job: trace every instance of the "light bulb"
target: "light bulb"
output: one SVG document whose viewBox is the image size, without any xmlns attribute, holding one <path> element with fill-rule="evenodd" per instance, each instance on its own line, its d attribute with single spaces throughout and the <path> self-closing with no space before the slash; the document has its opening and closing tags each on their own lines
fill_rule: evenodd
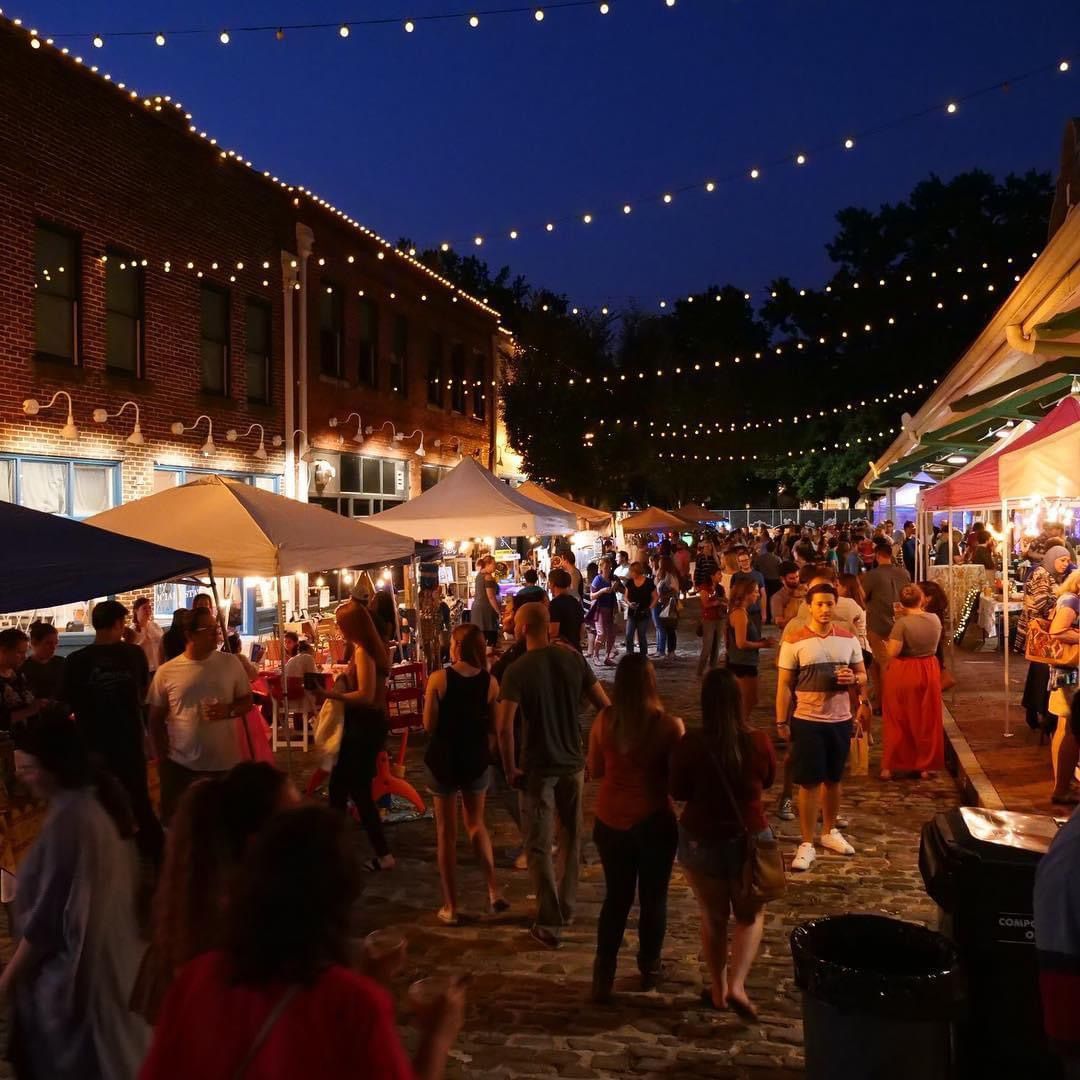
<svg viewBox="0 0 1080 1080">
<path fill-rule="evenodd" d="M 409 33 L 413 33 L 415 29 L 415 23 L 411 20 L 407 20 L 404 24 L 404 28 L 405 32 Z"/>
<path fill-rule="evenodd" d="M 630 204 L 624 204 L 623 208 L 623 212 L 625 215 L 629 215 L 632 209 Z"/>
<path fill-rule="evenodd" d="M 166 42 L 166 38 L 164 34 L 159 32 L 155 36 L 155 44 L 160 47 L 165 46 Z"/>
<path fill-rule="evenodd" d="M 795 161 L 797 165 L 804 165 L 806 162 L 806 156 L 801 153 L 796 156 Z"/>
<path fill-rule="evenodd" d="M 759 178 L 760 172 L 758 168 L 754 168 L 750 170 L 750 178 L 755 180 Z"/>
<path fill-rule="evenodd" d="M 710 193 L 714 192 L 716 187 L 716 183 L 710 181 L 705 184 L 705 190 Z"/>
<path fill-rule="evenodd" d="M 538 8 L 534 13 L 534 17 L 535 21 L 540 22 L 544 21 L 545 14 L 543 10 Z"/>
<path fill-rule="evenodd" d="M 95 48 L 102 48 L 104 45 L 104 39 L 99 35 L 95 35 L 92 40 L 92 43 Z"/>
<path fill-rule="evenodd" d="M 36 49 L 40 49 L 41 45 L 40 40 L 35 37 L 30 40 L 30 44 L 31 48 Z"/>
<path fill-rule="evenodd" d="M 607 2 L 599 4 L 599 11 L 601 15 L 607 15 L 610 10 L 610 6 Z"/>
<path fill-rule="evenodd" d="M 553 232 L 555 227 L 554 223 L 548 222 L 545 227 L 547 232 Z"/>
<path fill-rule="evenodd" d="M 849 137 L 844 140 L 844 147 L 846 150 L 850 150 L 854 148 L 855 144 L 855 139 Z"/>
<path fill-rule="evenodd" d="M 230 40 L 230 35 L 227 30 L 223 30 L 219 36 L 219 40 L 221 44 L 225 45 L 229 44 Z"/>
<path fill-rule="evenodd" d="M 585 213 L 582 220 L 586 224 L 590 224 L 593 219 L 591 213 Z"/>
<path fill-rule="evenodd" d="M 349 37 L 350 32 L 350 27 L 346 24 L 342 24 L 339 28 L 338 32 L 340 37 L 345 38 Z"/>
<path fill-rule="evenodd" d="M 474 237 L 474 242 L 475 246 L 482 246 L 483 242 L 483 237 L 481 236 Z"/>
<path fill-rule="evenodd" d="M 516 240 L 519 234 L 517 230 L 510 230 L 509 234 L 510 240 Z"/>
<path fill-rule="evenodd" d="M 665 0 L 666 5 L 668 8 L 672 8 L 676 5 L 676 0 Z"/>
<path fill-rule="evenodd" d="M 444 252 L 450 252 L 450 244 L 447 242 L 443 242 L 441 245 L 441 250 Z"/>
<path fill-rule="evenodd" d="M 1070 68 L 1070 63 L 1066 60 L 1062 60 L 1059 65 L 1059 71 L 1063 73 L 1068 72 Z"/>
<path fill-rule="evenodd" d="M 663 196 L 663 202 L 666 204 L 671 204 L 673 197 L 670 193 L 665 193 Z"/>
<path fill-rule="evenodd" d="M 947 113 L 952 114 L 956 113 L 957 109 L 957 104 L 954 102 L 949 102 L 946 108 Z"/>
<path fill-rule="evenodd" d="M 468 25 L 472 28 L 477 28 L 480 23 L 479 17 L 476 15 L 471 15 L 468 20 Z"/>
</svg>

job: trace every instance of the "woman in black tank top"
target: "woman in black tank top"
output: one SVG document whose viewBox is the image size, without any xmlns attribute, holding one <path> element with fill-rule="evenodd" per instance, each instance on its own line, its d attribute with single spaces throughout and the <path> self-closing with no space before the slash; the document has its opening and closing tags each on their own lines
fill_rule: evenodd
<svg viewBox="0 0 1080 1080">
<path fill-rule="evenodd" d="M 432 673 L 428 678 L 423 724 L 431 739 L 424 759 L 429 771 L 429 788 L 434 799 L 439 868 L 445 905 L 437 912 L 440 922 L 457 926 L 456 863 L 457 796 L 460 791 L 465 826 L 487 882 L 490 913 L 505 911 L 508 906 L 497 884 L 491 843 L 484 819 L 485 795 L 489 784 L 494 705 L 499 687 L 486 668 L 486 643 L 480 629 L 471 623 L 457 627 L 450 640 L 451 666 Z"/>
</svg>

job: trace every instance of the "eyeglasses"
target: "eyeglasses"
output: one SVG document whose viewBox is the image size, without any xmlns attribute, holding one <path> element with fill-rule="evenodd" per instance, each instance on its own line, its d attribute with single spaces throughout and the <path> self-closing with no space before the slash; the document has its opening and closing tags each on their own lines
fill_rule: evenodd
<svg viewBox="0 0 1080 1080">
<path fill-rule="evenodd" d="M 202 627 L 194 628 L 189 632 L 193 633 L 201 633 L 211 631 L 216 631 L 218 628 L 216 624 L 211 624 L 213 625 Z"/>
</svg>

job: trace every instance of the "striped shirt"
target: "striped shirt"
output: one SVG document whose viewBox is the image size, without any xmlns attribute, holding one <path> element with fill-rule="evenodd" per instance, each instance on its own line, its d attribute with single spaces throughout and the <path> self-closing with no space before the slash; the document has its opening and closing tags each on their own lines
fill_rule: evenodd
<svg viewBox="0 0 1080 1080">
<path fill-rule="evenodd" d="M 807 626 L 798 630 L 782 642 L 777 662 L 779 669 L 796 672 L 794 717 L 806 720 L 831 723 L 847 721 L 851 716 L 849 688 L 837 686 L 836 669 L 838 665 L 862 665 L 862 651 L 857 638 L 850 631 L 832 624 L 828 633 L 822 636 L 815 633 Z"/>
</svg>

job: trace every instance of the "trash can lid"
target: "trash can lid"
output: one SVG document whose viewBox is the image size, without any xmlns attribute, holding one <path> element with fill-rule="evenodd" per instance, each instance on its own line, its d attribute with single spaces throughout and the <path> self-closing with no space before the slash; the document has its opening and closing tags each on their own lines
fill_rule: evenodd
<svg viewBox="0 0 1080 1080">
<path fill-rule="evenodd" d="M 966 995 L 956 948 L 941 935 L 916 924 L 876 915 L 853 914 L 821 918 L 800 925 L 792 932 L 790 940 L 797 985 L 809 995 L 848 1012 L 883 1015 L 900 1020 L 950 1019 L 959 1013 Z"/>
</svg>

